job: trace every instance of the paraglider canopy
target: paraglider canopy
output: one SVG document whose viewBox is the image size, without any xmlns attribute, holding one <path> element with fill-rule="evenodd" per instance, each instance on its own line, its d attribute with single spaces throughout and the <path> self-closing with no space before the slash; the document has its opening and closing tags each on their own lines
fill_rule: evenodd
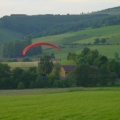
<svg viewBox="0 0 120 120">
<path fill-rule="evenodd" d="M 30 44 L 29 46 L 25 47 L 23 51 L 22 50 L 22 55 L 25 55 L 28 50 L 34 47 L 42 45 L 49 46 L 50 46 L 56 49 L 60 52 L 60 48 L 57 46 L 53 44 L 46 42 L 37 42 L 39 43 Z"/>
</svg>

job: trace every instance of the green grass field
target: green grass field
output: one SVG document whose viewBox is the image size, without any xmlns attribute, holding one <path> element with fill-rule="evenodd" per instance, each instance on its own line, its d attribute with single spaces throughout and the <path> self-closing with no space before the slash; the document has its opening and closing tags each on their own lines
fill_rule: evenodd
<svg viewBox="0 0 120 120">
<path fill-rule="evenodd" d="M 31 67 L 37 67 L 38 66 L 38 62 L 3 62 L 7 64 L 11 67 L 11 69 L 17 68 L 15 67 L 19 67 L 25 69 L 29 69 Z"/>
<path fill-rule="evenodd" d="M 100 54 L 107 56 L 110 58 L 114 58 L 116 56 L 114 56 L 116 52 L 120 55 L 119 53 L 120 49 L 120 45 L 109 45 L 101 46 L 97 45 L 99 46 L 92 46 L 89 48 L 94 49 L 98 49 L 96 50 L 100 51 Z"/>
<path fill-rule="evenodd" d="M 4 90 L 6 91 L 1 90 L 0 93 L 0 109 L 1 107 L 0 114 L 0 120 L 119 120 L 120 118 L 120 88 L 69 88 L 63 89 L 49 89 L 19 90 Z"/>
</svg>

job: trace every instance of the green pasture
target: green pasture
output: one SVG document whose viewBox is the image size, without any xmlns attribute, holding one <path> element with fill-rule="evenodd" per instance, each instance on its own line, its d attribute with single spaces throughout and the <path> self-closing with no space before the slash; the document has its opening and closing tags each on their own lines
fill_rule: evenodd
<svg viewBox="0 0 120 120">
<path fill-rule="evenodd" d="M 93 37 L 95 36 L 85 39 L 86 40 L 77 41 L 74 43 L 88 44 L 89 43 L 94 44 L 96 38 L 99 38 L 100 40 L 104 38 L 106 39 L 106 43 L 109 44 L 116 44 L 120 43 L 119 37 L 120 39 L 120 34 L 119 33 L 115 33 L 113 34 L 100 36 L 99 37 L 97 36 Z"/>
<path fill-rule="evenodd" d="M 4 90 L 6 91 L 1 90 L 0 93 L 0 109 L 1 107 L 0 114 L 0 120 L 119 120 L 120 116 L 120 88 L 95 88 L 97 89 L 91 88 L 69 88 L 67 89 L 41 89 L 35 90 L 37 89 L 29 90 Z"/>
<path fill-rule="evenodd" d="M 108 57 L 109 58 L 114 58 L 115 56 L 114 57 L 115 53 L 118 53 L 120 56 L 120 51 L 119 53 L 120 49 L 120 45 L 91 45 L 89 46 L 84 46 L 85 47 L 82 46 L 76 46 L 76 48 L 71 48 L 69 49 L 65 48 L 61 50 L 61 54 L 56 53 L 55 55 L 58 59 L 58 57 L 64 59 L 62 60 L 66 60 L 68 53 L 69 52 L 74 52 L 78 54 L 82 52 L 81 51 L 84 49 L 82 48 L 87 47 L 94 50 L 97 49 L 101 55 L 104 55 Z M 62 52 L 63 50 L 63 54 Z"/>
<path fill-rule="evenodd" d="M 97 46 L 91 46 L 90 49 L 96 49 L 101 53 L 99 54 L 107 56 L 109 58 L 113 58 L 116 56 L 114 56 L 116 52 L 120 55 L 120 51 L 119 53 L 120 49 L 120 45 L 102 45 L 104 46 L 99 45 Z"/>
<path fill-rule="evenodd" d="M 63 34 L 51 36 L 44 37 L 38 38 L 33 39 L 33 43 L 36 42 L 42 42 L 40 41 L 50 42 L 55 44 L 60 45 L 67 43 L 73 43 L 77 42 L 77 43 L 81 42 L 84 43 L 84 41 L 88 40 L 89 43 L 90 42 L 92 41 L 89 41 L 89 39 L 93 39 L 94 40 L 96 38 L 109 38 L 113 37 L 111 38 L 117 37 L 116 39 L 120 37 L 119 33 L 120 29 L 120 25 L 115 25 L 117 26 L 112 26 L 104 27 L 93 29 L 88 29 L 75 32 L 71 32 Z M 113 40 L 114 42 L 114 39 Z"/>
<path fill-rule="evenodd" d="M 38 38 L 33 39 L 33 43 L 38 42 L 44 42 L 42 41 L 46 42 L 50 42 L 55 44 L 59 44 L 58 45 L 62 43 L 63 41 L 64 43 L 63 39 L 64 41 L 64 38 L 73 36 L 75 33 L 73 32 L 74 33 L 71 32 L 69 33 L 62 34 L 50 36 Z"/>
<path fill-rule="evenodd" d="M 120 34 L 118 33 L 112 34 L 113 36 L 110 37 L 112 38 L 108 39 L 108 42 L 112 44 L 119 43 L 120 43 Z"/>
<path fill-rule="evenodd" d="M 6 63 L 11 67 L 11 69 L 17 68 L 15 67 L 19 67 L 25 69 L 29 69 L 31 67 L 37 67 L 38 66 L 38 62 L 3 62 Z"/>
</svg>

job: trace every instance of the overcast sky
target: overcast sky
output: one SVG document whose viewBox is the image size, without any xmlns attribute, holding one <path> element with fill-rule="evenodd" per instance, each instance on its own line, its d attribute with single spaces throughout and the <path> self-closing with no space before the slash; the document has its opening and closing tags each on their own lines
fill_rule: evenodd
<svg viewBox="0 0 120 120">
<path fill-rule="evenodd" d="M 47 14 L 68 14 L 66 13 L 73 14 L 79 14 L 83 12 L 85 13 L 89 12 L 96 11 L 113 7 L 120 6 L 120 0 L 0 0 L 0 17 L 7 15 L 14 14 L 26 14 L 30 15 Z"/>
</svg>

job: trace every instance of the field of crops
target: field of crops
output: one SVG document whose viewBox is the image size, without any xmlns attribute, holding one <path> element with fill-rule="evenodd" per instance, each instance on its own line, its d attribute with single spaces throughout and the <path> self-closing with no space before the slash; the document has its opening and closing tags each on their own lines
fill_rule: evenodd
<svg viewBox="0 0 120 120">
<path fill-rule="evenodd" d="M 120 88 L 66 88 L 62 89 L 44 89 L 24 90 L 4 90 L 6 91 L 1 90 L 0 93 L 0 109 L 1 107 L 0 114 L 0 120 L 119 120 L 120 116 Z"/>
</svg>

